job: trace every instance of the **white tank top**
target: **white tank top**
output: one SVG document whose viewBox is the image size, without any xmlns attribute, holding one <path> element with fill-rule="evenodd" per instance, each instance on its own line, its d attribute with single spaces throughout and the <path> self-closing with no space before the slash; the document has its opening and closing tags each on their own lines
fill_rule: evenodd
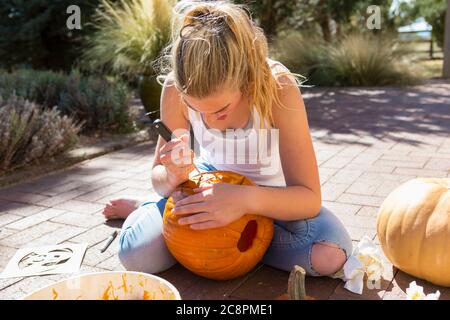
<svg viewBox="0 0 450 320">
<path fill-rule="evenodd" d="M 199 150 L 194 150 L 201 160 L 212 165 L 219 170 L 224 170 L 236 172 L 247 177 L 258 185 L 280 187 L 286 186 L 281 164 L 279 150 L 278 129 L 267 129 L 260 131 L 260 118 L 258 113 L 253 106 L 248 126 L 244 129 L 227 129 L 225 133 L 215 129 L 208 129 L 204 122 L 200 113 L 188 107 L 187 106 L 190 121 Z"/>
</svg>

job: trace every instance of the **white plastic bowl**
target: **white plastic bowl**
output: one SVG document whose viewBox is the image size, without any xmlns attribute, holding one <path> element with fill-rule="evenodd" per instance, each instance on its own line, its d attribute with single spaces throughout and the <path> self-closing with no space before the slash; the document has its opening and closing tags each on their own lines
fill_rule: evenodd
<svg viewBox="0 0 450 320">
<path fill-rule="evenodd" d="M 23 300 L 181 300 L 178 290 L 169 282 L 159 277 L 145 273 L 124 271 L 111 272 L 101 272 L 85 274 L 60 281 L 36 291 L 24 297 Z"/>
</svg>

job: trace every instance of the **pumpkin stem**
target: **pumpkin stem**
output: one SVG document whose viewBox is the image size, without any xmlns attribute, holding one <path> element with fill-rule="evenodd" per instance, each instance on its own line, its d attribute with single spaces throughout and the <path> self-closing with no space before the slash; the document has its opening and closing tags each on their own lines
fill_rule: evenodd
<svg viewBox="0 0 450 320">
<path fill-rule="evenodd" d="M 297 265 L 295 265 L 290 274 L 288 282 L 288 296 L 289 300 L 305 300 L 306 298 L 305 283 L 305 277 L 306 273 L 304 269 L 301 267 Z"/>
</svg>

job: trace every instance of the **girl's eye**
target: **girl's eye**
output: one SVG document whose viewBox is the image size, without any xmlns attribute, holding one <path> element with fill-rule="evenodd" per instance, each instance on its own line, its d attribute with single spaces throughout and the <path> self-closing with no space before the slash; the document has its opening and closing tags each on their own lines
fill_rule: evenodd
<svg viewBox="0 0 450 320">
<path fill-rule="evenodd" d="M 217 115 L 218 115 L 225 111 L 230 107 L 228 106 L 224 108 L 219 111 L 218 111 L 212 114 Z"/>
</svg>

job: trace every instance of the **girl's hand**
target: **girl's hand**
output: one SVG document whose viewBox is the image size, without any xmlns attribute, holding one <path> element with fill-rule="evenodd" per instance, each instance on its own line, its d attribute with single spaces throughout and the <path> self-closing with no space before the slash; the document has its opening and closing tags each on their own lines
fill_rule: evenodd
<svg viewBox="0 0 450 320">
<path fill-rule="evenodd" d="M 180 215 L 179 224 L 188 225 L 193 229 L 199 230 L 222 227 L 227 225 L 239 219 L 247 212 L 246 199 L 245 194 L 249 187 L 247 186 L 236 185 L 225 183 L 215 183 L 217 184 L 208 185 L 200 188 L 194 189 L 195 194 L 186 197 L 176 202 L 173 210 L 173 214 Z"/>
<path fill-rule="evenodd" d="M 166 168 L 168 180 L 171 186 L 175 187 L 189 179 L 189 173 L 195 168 L 193 164 L 194 153 L 193 152 L 188 144 L 189 139 L 189 135 L 186 134 L 179 137 L 180 138 L 173 139 L 162 146 L 160 150 L 160 160 L 162 164 Z"/>
</svg>

